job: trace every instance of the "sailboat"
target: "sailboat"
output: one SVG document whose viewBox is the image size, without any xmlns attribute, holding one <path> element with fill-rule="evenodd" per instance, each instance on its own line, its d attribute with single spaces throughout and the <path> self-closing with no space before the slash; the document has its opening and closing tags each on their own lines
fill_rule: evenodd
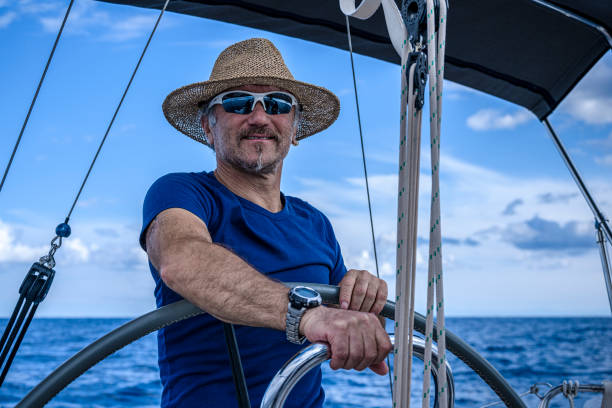
<svg viewBox="0 0 612 408">
<path fill-rule="evenodd" d="M 567 94 L 592 66 L 610 47 L 609 29 L 612 11 L 596 2 L 586 2 L 577 10 L 569 8 L 567 4 L 538 1 L 520 2 L 466 2 L 450 8 L 446 74 L 447 78 L 525 107 L 544 123 L 552 135 L 565 160 L 570 160 L 547 119 Z M 214 2 L 170 2 L 168 10 L 245 25 L 289 35 L 343 49 L 347 49 L 345 20 L 336 3 L 306 4 L 253 4 L 239 1 L 218 4 Z M 354 52 L 392 62 L 398 62 L 386 35 L 382 12 L 378 12 L 372 19 L 351 22 Z M 587 190 L 585 195 L 601 228 L 601 235 L 609 234 L 605 217 Z M 164 2 L 137 2 L 138 6 L 160 8 Z M 517 43 L 521 51 L 507 54 L 495 52 L 501 50 L 516 50 Z M 585 193 L 585 188 L 578 175 L 579 188 Z M 539 41 L 538 38 L 554 38 L 553 42 Z M 187 314 L 194 312 L 184 305 Z"/>
</svg>

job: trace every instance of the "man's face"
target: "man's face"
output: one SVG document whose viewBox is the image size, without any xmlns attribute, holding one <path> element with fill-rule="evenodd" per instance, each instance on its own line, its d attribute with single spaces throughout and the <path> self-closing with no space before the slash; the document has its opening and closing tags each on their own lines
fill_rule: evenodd
<svg viewBox="0 0 612 408">
<path fill-rule="evenodd" d="M 268 115 L 259 101 L 250 114 L 227 113 L 220 104 L 213 107 L 216 123 L 209 123 L 206 117 L 202 117 L 202 124 L 210 142 L 214 147 L 218 161 L 223 161 L 238 169 L 255 174 L 270 174 L 276 172 L 279 168 L 287 154 L 296 131 L 294 124 L 295 107 L 289 114 Z M 261 93 L 282 90 L 276 87 L 260 85 L 246 85 L 235 89 Z"/>
</svg>

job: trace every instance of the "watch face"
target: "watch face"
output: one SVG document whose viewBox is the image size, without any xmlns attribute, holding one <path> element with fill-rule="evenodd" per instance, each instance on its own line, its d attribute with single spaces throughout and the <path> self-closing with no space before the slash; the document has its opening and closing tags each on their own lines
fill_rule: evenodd
<svg viewBox="0 0 612 408">
<path fill-rule="evenodd" d="M 305 298 L 313 298 L 319 296 L 318 292 L 306 287 L 295 287 L 295 292 L 299 295 Z"/>
<path fill-rule="evenodd" d="M 289 298 L 294 307 L 298 308 L 306 307 L 308 308 L 318 306 L 322 303 L 320 295 L 318 292 L 310 288 L 302 286 L 297 286 L 290 291 Z"/>
</svg>

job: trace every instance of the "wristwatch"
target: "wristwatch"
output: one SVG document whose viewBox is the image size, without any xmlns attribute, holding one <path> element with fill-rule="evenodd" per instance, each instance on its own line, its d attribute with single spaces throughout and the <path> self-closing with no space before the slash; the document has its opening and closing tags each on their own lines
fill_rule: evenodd
<svg viewBox="0 0 612 408">
<path fill-rule="evenodd" d="M 286 334 L 287 340 L 295 344 L 302 344 L 306 341 L 306 337 L 299 334 L 299 328 L 302 317 L 307 310 L 322 305 L 322 298 L 318 292 L 311 288 L 303 286 L 296 286 L 290 290 L 288 308 L 286 318 Z"/>
</svg>

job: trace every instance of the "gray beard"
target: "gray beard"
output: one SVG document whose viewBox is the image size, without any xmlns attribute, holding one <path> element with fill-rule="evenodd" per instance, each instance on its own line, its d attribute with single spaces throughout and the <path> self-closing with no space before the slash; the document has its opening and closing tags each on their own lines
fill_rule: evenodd
<svg viewBox="0 0 612 408">
<path fill-rule="evenodd" d="M 237 169 L 253 175 L 265 175 L 274 173 L 278 167 L 280 161 L 275 161 L 271 163 L 264 165 L 263 160 L 263 148 L 260 146 L 258 146 L 258 157 L 256 163 L 250 163 L 240 159 L 236 158 L 231 159 L 227 158 L 223 158 L 230 164 Z"/>
<path fill-rule="evenodd" d="M 228 153 L 224 148 L 219 149 L 221 153 L 221 158 L 237 170 L 253 175 L 266 175 L 275 173 L 282 162 L 282 158 L 267 164 L 264 164 L 263 159 L 263 146 L 257 145 L 256 147 L 258 155 L 256 162 L 252 163 L 246 161 L 238 157 L 226 157 L 233 155 L 230 153 L 225 155 L 223 152 Z M 250 128 L 240 132 L 239 137 L 244 137 L 249 136 L 255 133 L 263 133 L 266 135 L 275 137 L 278 144 L 282 136 L 267 128 Z"/>
</svg>

